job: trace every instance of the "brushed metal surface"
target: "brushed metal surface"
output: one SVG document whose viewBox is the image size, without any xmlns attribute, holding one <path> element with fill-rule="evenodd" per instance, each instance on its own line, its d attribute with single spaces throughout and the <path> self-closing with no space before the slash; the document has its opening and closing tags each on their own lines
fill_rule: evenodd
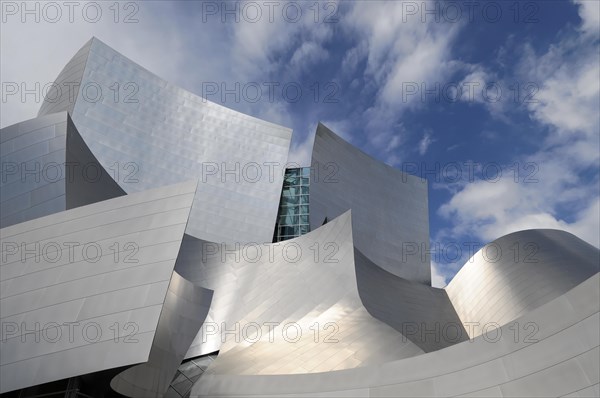
<svg viewBox="0 0 600 398">
<path fill-rule="evenodd" d="M 199 266 L 200 272 L 194 282 L 215 291 L 211 308 L 207 321 L 219 329 L 211 334 L 207 328 L 198 335 L 187 356 L 199 355 L 219 349 L 219 355 L 206 372 L 229 374 L 274 374 L 322 372 L 380 363 L 395 359 L 421 354 L 422 350 L 391 327 L 369 315 L 360 299 L 356 279 L 350 210 L 315 231 L 291 240 L 262 246 L 262 254 L 257 258 L 254 249 L 249 247 L 238 248 L 209 245 L 205 247 L 205 261 Z M 257 333 L 255 325 L 259 325 L 261 331 Z"/>
<path fill-rule="evenodd" d="M 122 178 L 115 179 L 126 193 L 131 193 L 196 178 L 199 183 L 186 233 L 200 239 L 218 242 L 270 242 L 272 238 L 291 137 L 291 130 L 232 110 L 204 99 L 163 80 L 119 53 L 93 37 L 65 67 L 55 82 L 58 87 L 79 83 L 74 102 L 62 99 L 51 104 L 44 102 L 39 113 L 40 117 L 50 111 L 69 111 L 73 120 L 85 142 L 106 170 L 116 168 L 121 171 Z M 50 92 L 46 98 L 54 99 Z"/>
<path fill-rule="evenodd" d="M 469 336 L 455 310 L 445 290 L 406 280 L 390 273 L 372 262 L 357 249 L 355 249 L 356 278 L 360 297 L 365 307 L 372 316 L 393 327 L 426 352 L 434 351 L 468 340 Z"/>
<path fill-rule="evenodd" d="M 3 336 L 1 341 L 0 376 L 1 380 L 0 393 L 83 374 L 147 361 L 193 200 L 197 182 L 192 181 L 125 196 L 62 212 L 0 229 L 2 245 L 2 260 L 0 264 L 0 310 Z"/>
<path fill-rule="evenodd" d="M 156 333 L 147 362 L 130 368 L 115 376 L 110 383 L 113 390 L 121 394 L 131 397 L 161 397 L 165 394 L 179 367 L 186 352 L 208 313 L 213 292 L 194 285 L 180 276 L 177 272 L 173 273 L 158 323 Z"/>
<path fill-rule="evenodd" d="M 63 111 L 18 123 L 0 130 L 0 144 L 2 177 L 0 181 L 0 228 L 5 227 L 80 206 L 124 195 L 125 193 L 112 178 L 111 174 L 100 165 L 79 134 L 68 113 Z"/>
<path fill-rule="evenodd" d="M 506 235 L 486 245 L 473 256 L 459 271 L 445 289 L 458 315 L 464 324 L 470 323 L 472 326 L 466 328 L 471 338 L 483 333 L 484 327 L 501 326 L 511 321 L 566 292 L 599 271 L 600 255 L 598 249 L 567 232 L 558 230 L 538 229 L 521 231 Z"/>
<path fill-rule="evenodd" d="M 600 274 L 596 274 L 560 296 L 518 318 L 519 326 L 531 323 L 537 325 L 537 331 L 528 341 L 526 334 L 515 339 L 514 324 L 508 324 L 499 329 L 501 334 L 481 335 L 472 340 L 433 352 L 380 365 L 314 374 L 241 376 L 206 374 L 194 386 L 191 397 L 220 396 L 290 396 L 410 397 L 491 396 L 517 397 L 530 396 L 577 396 L 582 391 L 593 396 L 597 393 L 600 376 L 600 336 L 599 332 L 600 314 Z"/>
<path fill-rule="evenodd" d="M 310 220 L 311 230 L 317 229 L 326 219 L 331 220 L 349 209 L 353 210 L 353 226 L 355 245 L 366 257 L 392 274 L 431 286 L 427 184 L 426 180 L 401 172 L 370 157 L 357 148 L 346 142 L 322 124 L 318 124 L 312 154 L 312 172 L 310 186 Z"/>
</svg>

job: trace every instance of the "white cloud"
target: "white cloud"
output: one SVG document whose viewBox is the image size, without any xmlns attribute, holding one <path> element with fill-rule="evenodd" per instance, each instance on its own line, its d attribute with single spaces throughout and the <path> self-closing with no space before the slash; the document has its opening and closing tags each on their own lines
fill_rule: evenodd
<svg viewBox="0 0 600 398">
<path fill-rule="evenodd" d="M 351 9 L 344 17 L 344 28 L 349 34 L 360 38 L 355 47 L 350 50 L 343 63 L 343 70 L 347 73 L 354 71 L 360 61 L 367 60 L 363 77 L 365 88 L 375 90 L 375 103 L 363 113 L 362 117 L 366 119 L 366 130 L 370 143 L 377 151 L 386 153 L 388 163 L 396 154 L 390 153 L 388 145 L 397 135 L 405 133 L 399 121 L 403 112 L 425 105 L 420 93 L 422 87 L 431 88 L 438 84 L 444 85 L 444 81 L 457 68 L 457 63 L 452 60 L 450 49 L 462 25 L 436 22 L 432 17 L 424 22 L 419 18 L 406 18 L 403 2 L 354 2 Z M 407 85 L 420 87 L 417 94 L 407 95 Z M 400 140 L 405 138 L 401 135 Z"/>
<path fill-rule="evenodd" d="M 578 0 L 573 1 L 579 5 L 579 14 L 582 20 L 581 29 L 584 33 L 597 37 L 600 35 L 600 2 L 596 1 Z"/>
<path fill-rule="evenodd" d="M 548 131 L 537 152 L 517 159 L 520 172 L 518 183 L 514 181 L 514 172 L 505 169 L 503 178 L 494 183 L 481 180 L 466 185 L 438 210 L 439 214 L 452 221 L 454 225 L 450 233 L 461 235 L 472 234 L 487 242 L 517 230 L 536 228 L 554 228 L 566 230 L 600 248 L 600 222 L 598 193 L 600 160 L 600 122 L 598 112 L 600 108 L 600 70 L 599 47 L 597 39 L 588 35 L 565 34 L 543 54 L 537 55 L 529 46 L 525 46 L 519 68 L 522 81 L 538 82 L 539 90 L 527 105 L 531 117 Z M 579 31 L 591 32 L 598 29 L 597 5 L 591 7 L 587 1 L 580 4 L 580 13 L 583 19 Z"/>
<path fill-rule="evenodd" d="M 445 275 L 440 271 L 441 267 L 441 266 L 433 261 L 431 263 L 431 285 L 434 287 L 440 288 L 444 288 L 447 284 L 447 275 Z"/>
<path fill-rule="evenodd" d="M 420 141 L 418 145 L 418 150 L 420 155 L 424 155 L 427 151 L 429 147 L 435 140 L 436 139 L 431 138 L 431 134 L 429 132 L 425 132 L 425 133 Z"/>
<path fill-rule="evenodd" d="M 298 142 L 298 141 L 293 142 L 291 146 L 288 158 L 288 163 L 296 164 L 303 167 L 311 165 L 311 161 L 312 149 L 317 126 L 317 123 L 312 123 L 308 126 L 307 130 L 303 136 L 305 137 L 303 141 Z"/>
</svg>

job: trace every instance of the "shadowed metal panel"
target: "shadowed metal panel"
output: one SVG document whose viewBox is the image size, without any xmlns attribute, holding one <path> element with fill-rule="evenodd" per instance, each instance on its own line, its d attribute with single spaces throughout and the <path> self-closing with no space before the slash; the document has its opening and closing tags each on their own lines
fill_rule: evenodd
<svg viewBox="0 0 600 398">
<path fill-rule="evenodd" d="M 113 178 L 118 171 L 112 170 L 109 172 L 101 165 L 92 153 L 78 132 L 70 117 L 67 117 L 67 137 L 66 160 L 68 166 L 66 169 L 66 208 L 70 209 L 125 195 L 125 191 L 117 184 Z"/>
<path fill-rule="evenodd" d="M 109 200 L 40 218 L 1 229 L 2 259 L 0 266 L 0 309 L 2 329 L 0 368 L 1 392 L 8 391 L 97 371 L 146 361 L 149 353 L 197 185 L 193 181 Z"/>
<path fill-rule="evenodd" d="M 62 112 L 29 120 L 6 127 L 0 130 L 0 144 L 2 177 L 0 183 L 0 224 L 1 228 L 61 211 L 66 209 L 65 198 L 66 192 L 64 166 L 66 154 L 67 112 Z"/>
<path fill-rule="evenodd" d="M 83 141 L 67 112 L 59 112 L 19 123 L 0 130 L 2 161 L 2 179 L 0 183 L 0 227 L 5 227 L 80 206 L 124 195 L 124 191 L 115 183 L 111 176 L 99 163 Z"/>
<path fill-rule="evenodd" d="M 357 367 L 420 354 L 422 350 L 392 328 L 370 316 L 361 303 L 356 283 L 350 212 L 346 212 L 326 225 L 298 238 L 274 244 L 239 247 L 226 247 L 209 243 L 204 246 L 204 262 L 200 263 L 196 282 L 215 291 L 209 317 L 187 356 L 196 355 L 219 349 L 219 355 L 206 372 L 233 374 L 273 374 L 318 372 Z"/>
<path fill-rule="evenodd" d="M 119 169 L 120 177 L 114 179 L 128 194 L 171 183 L 198 178 L 199 184 L 186 233 L 201 239 L 219 242 L 271 242 L 291 136 L 291 130 L 232 110 L 206 100 L 161 79 L 94 38 L 87 46 L 87 57 L 76 102 L 71 116 L 86 144 L 106 169 Z"/>
<path fill-rule="evenodd" d="M 132 397 L 162 397 L 165 393 L 174 377 L 192 341 L 198 332 L 208 312 L 213 292 L 194 285 L 175 272 L 172 276 L 158 324 L 156 333 L 149 356 L 148 362 L 130 368 L 117 375 L 111 382 L 112 389 L 124 395 Z"/>
<path fill-rule="evenodd" d="M 393 327 L 426 352 L 434 351 L 469 339 L 469 337 L 451 303 L 445 290 L 424 285 L 416 282 L 412 282 L 389 273 L 369 260 L 359 251 L 355 249 L 355 259 L 358 289 L 362 302 L 371 315 Z"/>
<path fill-rule="evenodd" d="M 535 334 L 524 333 L 515 338 L 513 323 L 503 326 L 498 335 L 479 336 L 472 340 L 433 352 L 380 365 L 324 373 L 296 375 L 242 376 L 205 374 L 194 386 L 191 396 L 319 396 L 396 397 L 503 396 L 507 397 L 576 395 L 577 391 L 587 391 L 593 395 L 597 393 L 600 379 L 600 274 L 596 274 L 573 289 L 517 319 L 519 326 L 531 323 L 538 326 Z"/>
<path fill-rule="evenodd" d="M 367 258 L 393 274 L 409 280 L 430 285 L 431 277 L 429 251 L 429 235 L 427 182 L 417 177 L 409 175 L 375 160 L 343 140 L 320 123 L 317 128 L 312 155 L 312 172 L 310 186 L 310 218 L 311 230 L 319 227 L 326 219 L 331 220 L 349 209 L 353 210 L 353 226 L 355 245 Z"/>
<path fill-rule="evenodd" d="M 471 258 L 456 275 L 445 289 L 455 309 L 463 323 L 478 323 L 466 328 L 472 337 L 482 334 L 484 324 L 490 327 L 503 325 L 557 297 L 598 272 L 600 261 L 598 249 L 565 231 L 541 229 L 520 231 L 502 237 L 486 245 Z"/>
</svg>

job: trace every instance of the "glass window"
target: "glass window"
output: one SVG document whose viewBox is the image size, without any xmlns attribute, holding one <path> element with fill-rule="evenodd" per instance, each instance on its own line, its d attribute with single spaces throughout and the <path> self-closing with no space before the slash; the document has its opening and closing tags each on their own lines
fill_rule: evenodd
<svg viewBox="0 0 600 398">
<path fill-rule="evenodd" d="M 309 225 L 302 225 L 298 228 L 300 229 L 300 234 L 305 234 L 311 231 Z"/>
<path fill-rule="evenodd" d="M 298 216 L 290 215 L 283 215 L 285 216 L 281 216 L 279 221 L 281 225 L 293 225 L 298 224 Z"/>
<path fill-rule="evenodd" d="M 305 205 L 301 205 L 300 207 L 299 205 L 299 214 L 308 214 L 309 212 L 309 206 Z"/>
<path fill-rule="evenodd" d="M 309 196 L 307 195 L 303 195 L 301 196 L 300 197 L 300 204 L 308 204 L 309 202 Z"/>
<path fill-rule="evenodd" d="M 283 197 L 282 200 L 282 204 L 286 205 L 297 205 L 299 202 L 299 196 L 293 196 L 289 197 Z"/>
<path fill-rule="evenodd" d="M 309 222 L 309 216 L 307 215 L 303 215 L 299 216 L 299 223 L 302 224 L 308 224 Z"/>
</svg>

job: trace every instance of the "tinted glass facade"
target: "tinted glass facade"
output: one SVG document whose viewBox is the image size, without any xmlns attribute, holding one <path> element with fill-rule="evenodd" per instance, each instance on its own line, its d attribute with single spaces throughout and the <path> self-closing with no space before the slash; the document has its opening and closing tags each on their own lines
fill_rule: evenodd
<svg viewBox="0 0 600 398">
<path fill-rule="evenodd" d="M 310 231 L 309 220 L 309 197 L 310 167 L 298 168 L 287 169 L 285 173 L 274 239 L 275 242 L 286 240 L 300 236 Z"/>
</svg>

